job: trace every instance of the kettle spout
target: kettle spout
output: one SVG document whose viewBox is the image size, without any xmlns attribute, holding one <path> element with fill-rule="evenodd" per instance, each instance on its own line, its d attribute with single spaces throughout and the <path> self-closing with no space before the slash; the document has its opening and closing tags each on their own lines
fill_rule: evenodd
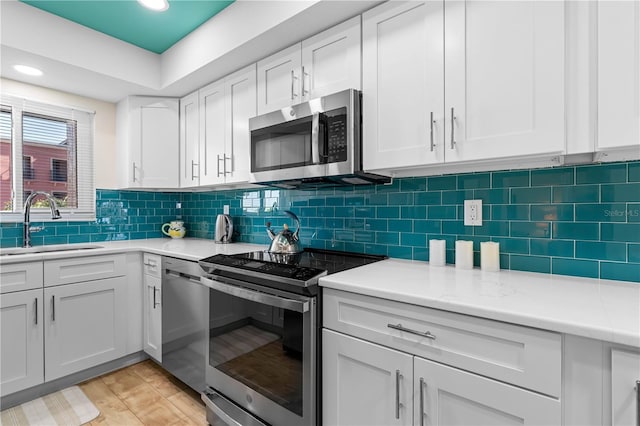
<svg viewBox="0 0 640 426">
<path fill-rule="evenodd" d="M 275 240 L 273 239 L 277 236 L 276 235 L 271 228 L 271 222 L 267 222 L 266 225 L 267 228 L 266 229 L 267 233 L 271 240 Z"/>
</svg>

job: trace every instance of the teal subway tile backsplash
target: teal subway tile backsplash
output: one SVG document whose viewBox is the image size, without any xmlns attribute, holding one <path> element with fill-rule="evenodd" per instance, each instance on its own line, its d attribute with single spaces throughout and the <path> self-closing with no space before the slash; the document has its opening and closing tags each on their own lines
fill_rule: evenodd
<svg viewBox="0 0 640 426">
<path fill-rule="evenodd" d="M 265 225 L 268 220 L 276 230 L 291 220 L 281 212 L 290 209 L 300 216 L 302 228 L 302 245 L 327 249 L 363 251 L 407 259 L 427 260 L 429 239 L 446 239 L 448 263 L 454 263 L 454 240 L 466 239 L 474 242 L 476 267 L 479 259 L 479 242 L 491 240 L 501 243 L 501 268 L 537 272 L 636 281 L 640 281 L 640 161 L 583 166 L 501 171 L 396 179 L 389 185 L 309 190 L 288 190 L 261 188 L 190 193 L 173 193 L 103 190 L 96 190 L 96 220 L 89 222 L 44 222 L 45 230 L 34 235 L 34 244 L 92 242 L 144 238 L 161 238 L 160 226 L 167 221 L 181 217 L 187 229 L 187 236 L 212 239 L 216 216 L 229 204 L 238 241 L 268 245 Z M 462 212 L 464 199 L 482 199 L 484 222 L 480 227 L 464 226 Z M 22 244 L 22 223 L 1 223 L 0 228 L 0 246 L 14 247 Z"/>
</svg>

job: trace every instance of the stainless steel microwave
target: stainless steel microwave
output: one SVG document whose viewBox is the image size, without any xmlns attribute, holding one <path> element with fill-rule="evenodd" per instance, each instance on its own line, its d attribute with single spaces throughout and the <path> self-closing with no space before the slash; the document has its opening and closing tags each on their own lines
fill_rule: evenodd
<svg viewBox="0 0 640 426">
<path fill-rule="evenodd" d="M 249 119 L 251 168 L 250 182 L 286 188 L 315 187 L 342 185 L 357 185 L 390 182 L 390 177 L 363 172 L 362 168 L 361 93 L 355 89 L 351 89 L 315 99 Z"/>
</svg>

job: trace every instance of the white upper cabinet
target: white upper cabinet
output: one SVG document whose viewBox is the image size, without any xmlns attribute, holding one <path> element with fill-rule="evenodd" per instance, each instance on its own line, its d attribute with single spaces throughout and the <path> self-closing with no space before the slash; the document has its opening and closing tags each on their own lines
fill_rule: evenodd
<svg viewBox="0 0 640 426">
<path fill-rule="evenodd" d="M 117 138 L 119 161 L 119 188 L 177 188 L 179 184 L 179 103 L 177 99 L 146 97 L 136 97 L 128 97 L 117 105 Z"/>
<path fill-rule="evenodd" d="M 349 88 L 360 89 L 360 71 L 361 67 L 360 42 L 360 17 L 357 16 L 300 43 L 294 45 L 258 62 L 257 66 L 258 76 L 258 115 Z"/>
<path fill-rule="evenodd" d="M 363 117 L 364 165 L 366 169 L 374 169 L 417 166 L 445 161 L 442 141 L 444 137 L 443 120 L 444 103 L 443 2 L 388 2 L 368 12 L 363 15 Z"/>
<path fill-rule="evenodd" d="M 224 165 L 220 163 L 225 162 L 225 123 L 227 119 L 225 112 L 225 104 L 224 81 L 217 81 L 199 90 L 199 113 L 200 117 L 199 136 L 199 153 L 201 161 L 200 166 L 200 185 L 224 183 Z"/>
<path fill-rule="evenodd" d="M 636 1 L 599 1 L 597 8 L 597 134 L 596 150 L 600 151 L 613 148 L 636 147 L 640 148 L 640 3 Z"/>
<path fill-rule="evenodd" d="M 453 0 L 444 2 L 388 2 L 363 14 L 363 105 L 364 167 L 368 170 L 421 166 L 435 163 L 486 160 L 509 157 L 564 152 L 564 6 L 562 2 L 502 2 Z"/>
<path fill-rule="evenodd" d="M 186 187 L 197 186 L 199 182 L 199 120 L 198 97 L 198 91 L 183 97 L 180 101 L 180 187 Z"/>
<path fill-rule="evenodd" d="M 200 185 L 209 185 L 248 182 L 250 168 L 250 157 L 249 153 L 250 137 L 248 123 L 250 118 L 256 115 L 256 66 L 253 64 L 228 76 L 223 80 L 211 84 L 200 90 L 199 100 L 200 116 Z"/>
</svg>

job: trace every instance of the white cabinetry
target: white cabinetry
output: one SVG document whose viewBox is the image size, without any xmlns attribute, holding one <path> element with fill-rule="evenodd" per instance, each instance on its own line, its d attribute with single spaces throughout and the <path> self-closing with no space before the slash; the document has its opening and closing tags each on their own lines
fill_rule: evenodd
<svg viewBox="0 0 640 426">
<path fill-rule="evenodd" d="M 125 355 L 126 349 L 126 316 L 122 314 L 126 309 L 126 277 L 115 277 L 87 282 L 44 288 L 45 310 L 45 347 L 46 361 L 45 380 L 50 381 L 87 368 L 107 362 Z"/>
<path fill-rule="evenodd" d="M 629 425 L 627 426 L 637 425 L 640 420 L 640 353 L 627 350 L 616 349 L 612 349 L 611 354 L 611 408 L 612 412 L 611 423 L 614 426 Z"/>
<path fill-rule="evenodd" d="M 143 308 L 144 312 L 143 327 L 144 351 L 159 362 L 162 362 L 162 313 L 161 256 L 145 253 L 143 255 L 143 271 L 144 291 Z"/>
<path fill-rule="evenodd" d="M 262 114 L 349 88 L 360 89 L 361 83 L 360 72 L 361 68 L 360 41 L 360 17 L 358 16 L 279 52 L 258 62 L 258 114 Z"/>
<path fill-rule="evenodd" d="M 198 97 L 198 92 L 195 92 L 180 99 L 180 187 L 187 187 L 197 186 L 199 182 L 198 176 L 199 172 L 199 120 Z"/>
<path fill-rule="evenodd" d="M 0 294 L 0 387 L 2 396 L 43 383 L 44 379 L 43 315 L 42 282 L 39 289 Z M 7 266 L 19 266 L 17 265 L 5 265 L 3 269 Z"/>
<path fill-rule="evenodd" d="M 635 147 L 635 155 L 631 158 L 637 158 L 640 148 L 640 3 L 636 1 L 599 1 L 597 8 L 597 143 L 597 151 L 605 151 L 610 149 Z"/>
<path fill-rule="evenodd" d="M 366 170 L 417 167 L 435 163 L 471 161 L 564 152 L 564 7 L 562 2 L 492 2 L 448 1 L 444 2 L 388 2 L 363 14 L 363 112 L 364 166 Z"/>
<path fill-rule="evenodd" d="M 256 65 L 252 64 L 181 99 L 180 138 L 181 161 L 180 181 L 181 187 L 190 187 L 248 182 L 250 166 L 250 156 L 249 152 L 250 136 L 248 125 L 248 119 L 256 115 Z"/>
<path fill-rule="evenodd" d="M 354 294 L 325 288 L 324 297 L 323 362 L 323 415 L 328 424 L 439 425 L 490 424 L 560 424 L 562 417 L 560 400 L 561 388 L 561 340 L 558 334 Z"/>
<path fill-rule="evenodd" d="M 118 169 L 119 184 L 120 188 L 177 188 L 179 184 L 179 105 L 178 99 L 147 97 L 136 97 L 127 98 L 117 104 L 117 125 Z"/>
</svg>

